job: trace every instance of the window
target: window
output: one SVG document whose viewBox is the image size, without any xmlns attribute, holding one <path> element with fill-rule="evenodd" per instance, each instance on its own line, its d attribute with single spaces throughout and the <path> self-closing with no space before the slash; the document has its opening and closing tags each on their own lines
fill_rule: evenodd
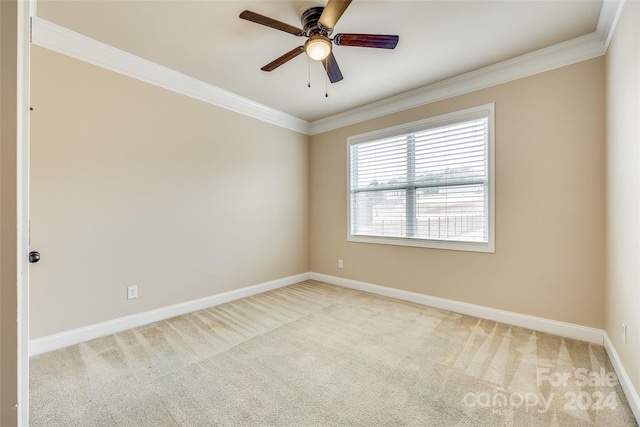
<svg viewBox="0 0 640 427">
<path fill-rule="evenodd" d="M 493 128 L 494 104 L 483 106 L 348 138 L 349 190 L 349 212 L 348 241 L 488 252 L 494 252 L 494 229 Z"/>
</svg>

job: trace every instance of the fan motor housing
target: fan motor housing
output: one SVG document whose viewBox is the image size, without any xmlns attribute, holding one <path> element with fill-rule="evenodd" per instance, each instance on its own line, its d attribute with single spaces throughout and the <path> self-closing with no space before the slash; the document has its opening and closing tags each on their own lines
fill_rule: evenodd
<svg viewBox="0 0 640 427">
<path fill-rule="evenodd" d="M 301 15 L 301 23 L 307 37 L 317 33 L 327 36 L 331 34 L 332 30 L 329 30 L 322 27 L 318 22 L 322 14 L 324 7 L 317 6 L 308 9 Z"/>
</svg>

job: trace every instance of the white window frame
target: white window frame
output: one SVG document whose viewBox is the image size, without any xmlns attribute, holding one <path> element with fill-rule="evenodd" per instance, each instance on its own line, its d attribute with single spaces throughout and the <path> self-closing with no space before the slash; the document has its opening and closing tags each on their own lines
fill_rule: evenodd
<svg viewBox="0 0 640 427">
<path fill-rule="evenodd" d="M 495 128 L 495 103 L 491 103 L 475 107 L 388 128 L 348 137 L 346 146 L 347 152 L 347 241 L 354 242 L 393 245 L 478 252 L 495 253 Z M 351 234 L 352 222 L 351 213 L 352 209 L 351 188 L 352 173 L 351 168 L 351 146 L 363 143 L 426 130 L 484 117 L 486 117 L 488 124 L 487 147 L 487 177 L 488 181 L 487 190 L 487 203 L 488 217 L 487 242 L 465 242 L 444 240 L 362 235 Z"/>
</svg>

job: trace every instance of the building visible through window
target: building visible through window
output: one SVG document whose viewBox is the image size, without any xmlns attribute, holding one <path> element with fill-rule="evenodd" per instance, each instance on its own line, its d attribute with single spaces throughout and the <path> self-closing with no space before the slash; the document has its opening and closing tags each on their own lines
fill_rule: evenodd
<svg viewBox="0 0 640 427">
<path fill-rule="evenodd" d="M 493 252 L 493 104 L 349 138 L 349 191 L 350 197 L 349 240 L 355 241 Z"/>
</svg>

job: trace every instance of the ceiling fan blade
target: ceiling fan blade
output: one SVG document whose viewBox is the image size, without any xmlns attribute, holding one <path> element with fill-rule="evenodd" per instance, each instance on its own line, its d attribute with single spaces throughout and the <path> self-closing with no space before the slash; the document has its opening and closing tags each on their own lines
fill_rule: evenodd
<svg viewBox="0 0 640 427">
<path fill-rule="evenodd" d="M 306 35 L 303 30 L 293 26 L 271 18 L 264 16 L 248 10 L 244 10 L 239 16 L 240 18 L 276 29 L 282 31 L 298 36 Z"/>
<path fill-rule="evenodd" d="M 329 0 L 322 13 L 318 21 L 320 25 L 326 29 L 333 29 L 340 18 L 351 2 L 351 0 Z"/>
<path fill-rule="evenodd" d="M 342 80 L 343 76 L 338 65 L 334 55 L 331 52 L 322 62 L 331 83 L 334 83 Z"/>
<path fill-rule="evenodd" d="M 371 48 L 394 49 L 399 41 L 399 36 L 395 35 L 357 34 L 337 34 L 333 40 L 334 44 L 342 46 L 346 46 L 367 47 Z"/>
<path fill-rule="evenodd" d="M 261 70 L 265 71 L 270 72 L 292 59 L 304 52 L 304 46 L 299 46 L 286 53 L 270 63 L 262 67 Z"/>
</svg>

